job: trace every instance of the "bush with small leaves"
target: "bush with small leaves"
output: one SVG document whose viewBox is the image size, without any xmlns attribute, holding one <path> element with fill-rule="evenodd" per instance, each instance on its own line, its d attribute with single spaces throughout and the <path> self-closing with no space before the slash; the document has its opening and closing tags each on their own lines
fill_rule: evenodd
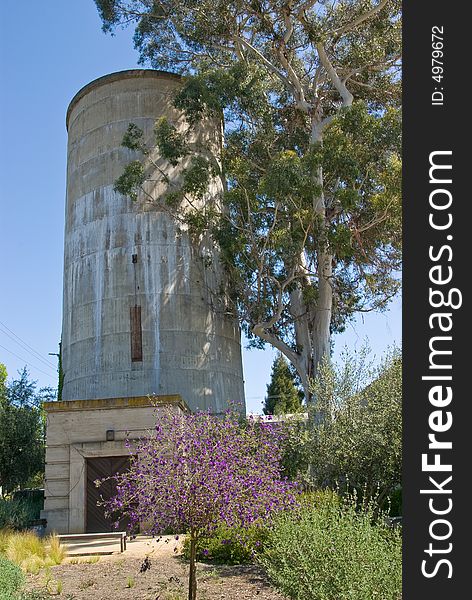
<svg viewBox="0 0 472 600">
<path fill-rule="evenodd" d="M 205 562 L 211 562 L 223 564 L 248 564 L 253 563 L 256 553 L 261 552 L 264 546 L 264 542 L 267 532 L 266 528 L 262 526 L 252 526 L 244 530 L 238 527 L 231 527 L 221 524 L 211 535 L 200 538 L 197 542 L 196 551 L 196 557 L 198 561 Z M 190 539 L 186 538 L 183 545 L 183 556 L 188 559 L 190 555 Z"/>
<path fill-rule="evenodd" d="M 0 600 L 14 600 L 25 581 L 25 578 L 20 568 L 15 564 L 2 556 L 0 556 Z"/>
<path fill-rule="evenodd" d="M 401 596 L 401 534 L 396 530 L 390 530 L 381 518 L 374 520 L 374 507 L 371 503 L 359 510 L 357 499 L 352 497 L 345 501 L 340 501 L 333 495 L 330 501 L 312 503 L 306 501 L 300 509 L 291 513 L 282 513 L 268 533 L 263 554 L 258 558 L 275 586 L 287 597 L 298 600 L 399 600 Z"/>
</svg>

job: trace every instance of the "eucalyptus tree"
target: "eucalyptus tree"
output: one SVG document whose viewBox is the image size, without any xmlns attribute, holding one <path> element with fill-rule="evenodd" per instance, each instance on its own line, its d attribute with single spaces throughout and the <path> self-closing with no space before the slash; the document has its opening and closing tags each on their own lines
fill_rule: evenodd
<svg viewBox="0 0 472 600">
<path fill-rule="evenodd" d="M 186 114 L 186 128 L 177 128 L 164 118 L 157 123 L 154 145 L 168 193 L 152 200 L 174 213 L 195 236 L 210 236 L 219 247 L 231 284 L 227 309 L 237 311 L 251 343 L 260 346 L 269 343 L 280 351 L 298 371 L 307 400 L 311 397 L 310 387 L 323 357 L 329 355 L 332 334 L 342 330 L 356 311 L 382 310 L 399 289 L 398 271 L 401 257 L 400 122 L 401 1 L 397 0 L 95 0 L 106 32 L 128 24 L 135 27 L 134 39 L 142 64 L 183 74 L 182 85 L 173 102 Z M 116 190 L 135 197 L 146 192 L 146 164 L 156 156 L 136 126 L 132 123 L 123 144 L 143 154 L 131 163 L 116 183 Z M 202 119 L 224 115 L 224 141 L 216 155 L 188 144 L 194 127 Z M 174 165 L 186 158 L 180 185 L 168 179 L 163 163 Z M 207 193 L 209 182 L 218 176 L 224 183 L 222 197 L 211 202 Z"/>
</svg>

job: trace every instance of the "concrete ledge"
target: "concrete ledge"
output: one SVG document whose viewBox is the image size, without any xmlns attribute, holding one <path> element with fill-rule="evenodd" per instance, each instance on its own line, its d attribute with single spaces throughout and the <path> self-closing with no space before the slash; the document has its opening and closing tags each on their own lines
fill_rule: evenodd
<svg viewBox="0 0 472 600">
<path fill-rule="evenodd" d="M 59 541 L 64 543 L 71 542 L 82 541 L 94 543 L 103 543 L 103 540 L 112 539 L 118 539 L 120 543 L 120 551 L 123 552 L 126 550 L 126 545 L 127 531 L 121 531 L 119 532 L 89 533 L 85 534 L 62 534 L 58 535 Z"/>
<path fill-rule="evenodd" d="M 174 395 L 146 396 L 132 397 L 79 400 L 55 401 L 43 403 L 43 408 L 48 412 L 91 410 L 101 410 L 121 408 L 148 407 L 167 405 L 172 405 L 177 406 L 185 412 L 190 412 L 189 408 L 179 394 Z"/>
</svg>

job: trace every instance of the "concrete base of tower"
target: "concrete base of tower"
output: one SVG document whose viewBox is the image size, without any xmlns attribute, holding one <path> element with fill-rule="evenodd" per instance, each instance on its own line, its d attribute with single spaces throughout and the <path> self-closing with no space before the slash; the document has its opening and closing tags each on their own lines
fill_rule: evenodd
<svg viewBox="0 0 472 600">
<path fill-rule="evenodd" d="M 43 404 L 47 414 L 47 435 L 45 481 L 45 502 L 41 517 L 47 520 L 47 533 L 77 533 L 111 531 L 112 523 L 103 515 L 103 508 L 97 506 L 97 499 L 100 493 L 93 481 L 125 469 L 129 461 L 130 451 L 126 446 L 126 439 L 140 439 L 151 429 L 165 410 L 176 414 L 188 412 L 188 407 L 179 395 L 168 395 L 153 398 L 145 397 L 119 398 L 50 402 Z"/>
</svg>

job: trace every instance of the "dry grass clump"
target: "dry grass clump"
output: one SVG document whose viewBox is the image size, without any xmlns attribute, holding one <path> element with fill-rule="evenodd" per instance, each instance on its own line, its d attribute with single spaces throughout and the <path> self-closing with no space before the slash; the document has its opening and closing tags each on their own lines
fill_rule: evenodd
<svg viewBox="0 0 472 600">
<path fill-rule="evenodd" d="M 14 533 L 11 529 L 7 528 L 3 528 L 5 529 L 0 529 L 0 555 L 5 555 L 5 553 L 8 543 L 10 536 Z"/>
<path fill-rule="evenodd" d="M 46 539 L 47 551 L 48 555 L 54 562 L 54 564 L 60 564 L 64 559 L 66 555 L 66 550 L 64 546 L 60 544 L 59 538 L 55 535 L 51 535 Z"/>
<path fill-rule="evenodd" d="M 61 545 L 57 536 L 53 535 L 43 539 L 40 538 L 32 532 L 16 532 L 9 530 L 2 530 L 0 533 L 0 553 L 7 557 L 11 561 L 19 565 L 27 573 L 37 574 L 43 568 L 60 564 L 66 556 L 65 548 Z"/>
<path fill-rule="evenodd" d="M 101 556 L 97 555 L 90 555 L 92 556 L 82 557 L 84 558 L 78 557 L 72 557 L 67 560 L 68 564 L 93 564 L 99 562 Z"/>
</svg>

